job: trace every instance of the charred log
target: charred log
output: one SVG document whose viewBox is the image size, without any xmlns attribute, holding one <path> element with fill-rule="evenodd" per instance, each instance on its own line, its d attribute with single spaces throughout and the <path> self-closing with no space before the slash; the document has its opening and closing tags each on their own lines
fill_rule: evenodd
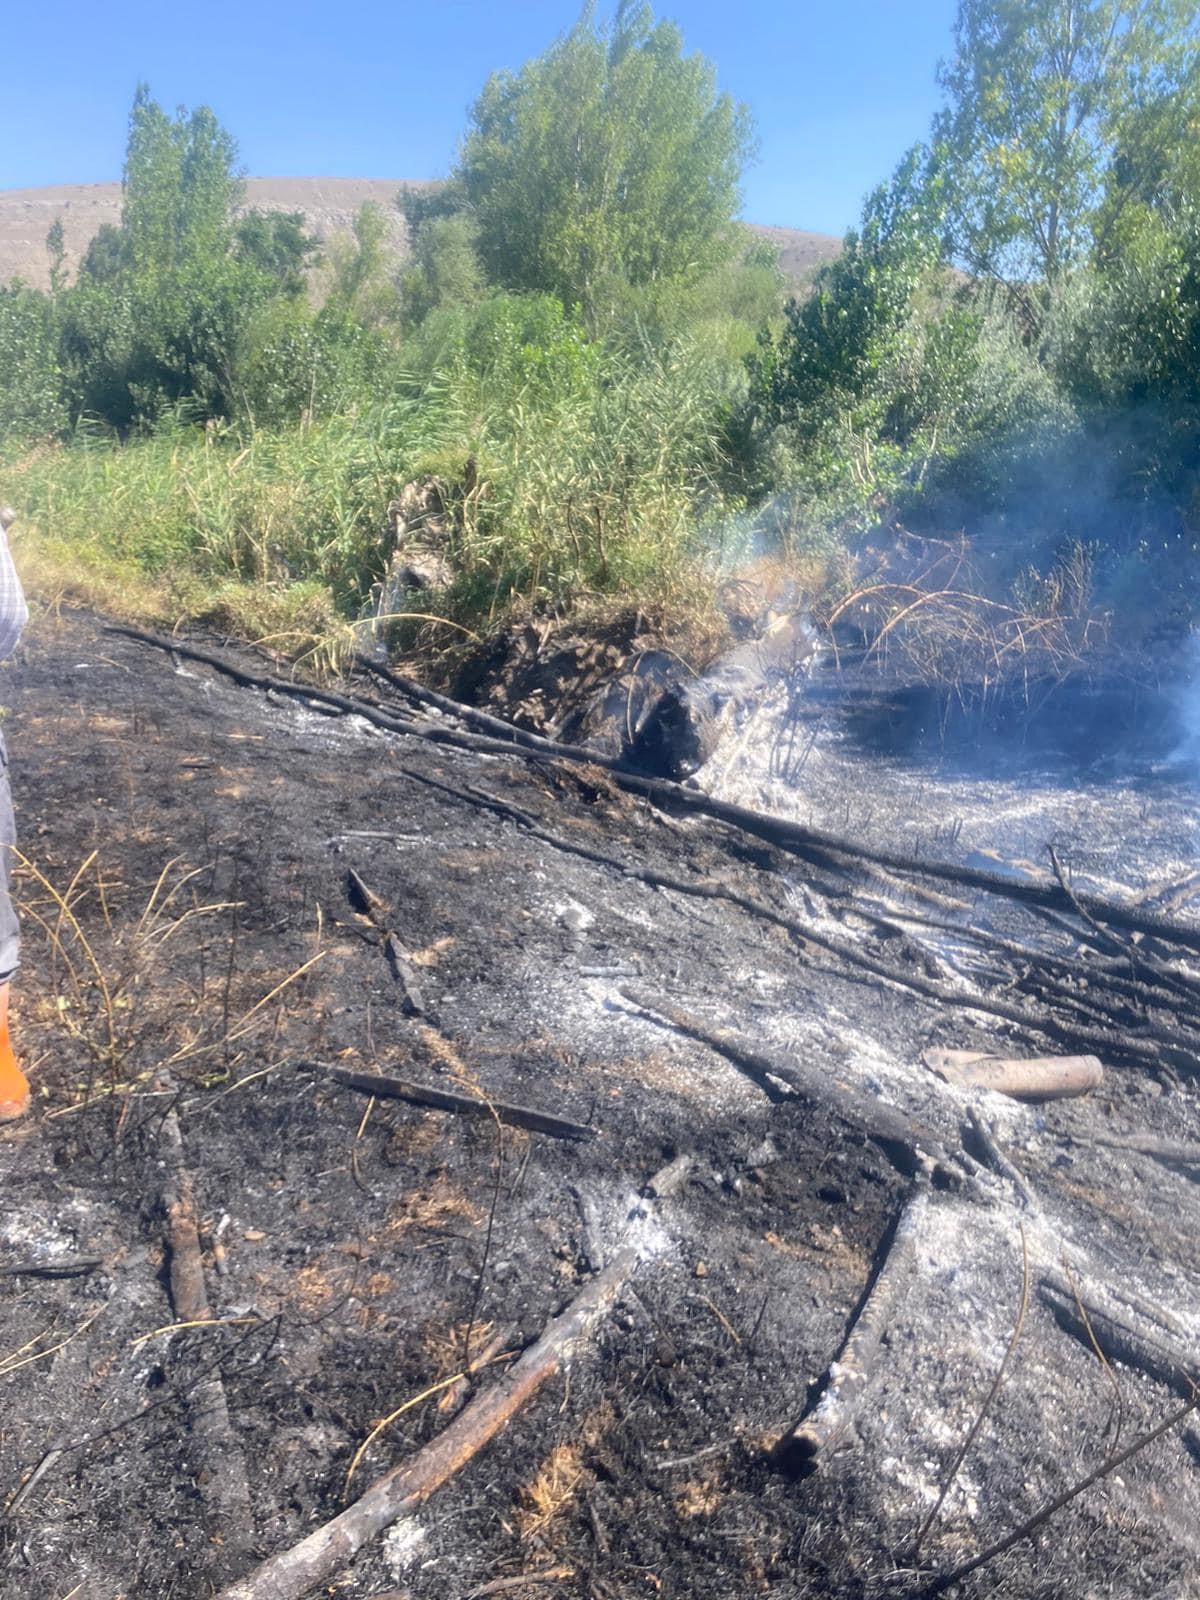
<svg viewBox="0 0 1200 1600">
<path fill-rule="evenodd" d="M 830 1452 L 845 1443 L 873 1378 L 881 1343 L 897 1299 L 907 1288 L 929 1196 L 925 1189 L 919 1189 L 910 1197 L 886 1244 L 874 1278 L 857 1311 L 849 1334 L 838 1356 L 828 1369 L 818 1402 L 805 1418 L 779 1440 L 773 1453 L 775 1461 L 787 1470 L 803 1476 L 813 1473 Z"/>
</svg>

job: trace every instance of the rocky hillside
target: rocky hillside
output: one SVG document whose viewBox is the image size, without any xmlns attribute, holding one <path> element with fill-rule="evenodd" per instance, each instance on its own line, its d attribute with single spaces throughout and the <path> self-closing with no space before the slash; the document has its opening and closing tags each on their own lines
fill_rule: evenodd
<svg viewBox="0 0 1200 1600">
<path fill-rule="evenodd" d="M 110 183 L 62 185 L 0 192 L 0 284 L 16 276 L 43 288 L 48 284 L 47 231 L 58 216 L 64 227 L 69 268 L 73 271 L 89 241 L 103 224 L 120 222 L 121 185 Z M 303 212 L 311 231 L 323 240 L 347 231 L 357 210 L 366 202 L 378 203 L 388 216 L 398 252 L 405 248 L 403 219 L 392 203 L 405 180 L 342 178 L 249 178 L 246 183 L 247 206 Z M 796 280 L 806 279 L 822 261 L 836 254 L 841 242 L 829 236 L 784 227 L 756 225 L 755 230 L 779 245 L 784 270 Z"/>
</svg>

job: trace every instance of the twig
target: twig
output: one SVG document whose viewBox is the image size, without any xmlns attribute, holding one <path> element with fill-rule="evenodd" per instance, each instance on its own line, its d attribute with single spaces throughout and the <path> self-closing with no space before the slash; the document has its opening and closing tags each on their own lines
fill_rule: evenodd
<svg viewBox="0 0 1200 1600">
<path fill-rule="evenodd" d="M 102 1256 L 78 1256 L 50 1262 L 29 1261 L 0 1267 L 0 1276 L 32 1276 L 54 1279 L 62 1279 L 86 1275 L 103 1264 Z"/>
<path fill-rule="evenodd" d="M 1133 1135 L 1118 1137 L 1095 1135 L 1090 1142 L 1096 1146 L 1148 1156 L 1169 1166 L 1190 1167 L 1200 1168 L 1200 1145 L 1168 1140 L 1148 1135 Z M 1074 1142 L 1083 1143 L 1076 1135 L 1070 1135 Z"/>
<path fill-rule="evenodd" d="M 506 1344 L 514 1337 L 515 1329 L 507 1326 L 490 1339 L 482 1350 L 459 1372 L 440 1380 L 404 1402 L 375 1425 L 355 1452 L 346 1473 L 343 1492 L 348 1491 L 350 1483 L 364 1455 L 374 1440 L 400 1417 L 426 1400 L 440 1394 L 444 1396 L 447 1391 L 465 1382 L 470 1376 L 500 1358 Z"/>
<path fill-rule="evenodd" d="M 1113 1440 L 1113 1449 L 1119 1444 L 1124 1418 L 1124 1398 L 1119 1382 L 1110 1362 L 1096 1337 L 1089 1315 L 1076 1286 L 1065 1251 L 1062 1257 L 1063 1271 L 1072 1290 L 1075 1308 L 1088 1340 L 1114 1393 L 1114 1409 L 1116 1424 Z"/>
<path fill-rule="evenodd" d="M 464 1600 L 483 1600 L 487 1597 L 532 1585 L 566 1582 L 576 1576 L 574 1569 L 563 1567 L 540 1573 L 528 1573 L 490 1580 L 468 1592 Z M 388 1600 L 385 1595 L 374 1600 Z"/>
<path fill-rule="evenodd" d="M 698 1462 L 729 1451 L 736 1445 L 737 1439 L 728 1439 L 705 1447 L 689 1455 L 674 1457 L 644 1457 L 646 1464 L 656 1470 L 665 1471 L 689 1468 Z"/>
<path fill-rule="evenodd" d="M 1073 1281 L 1060 1279 L 1056 1273 L 1045 1273 L 1039 1284 L 1039 1294 L 1062 1328 L 1094 1352 L 1098 1347 L 1109 1357 L 1141 1371 L 1181 1393 L 1191 1394 L 1196 1386 L 1188 1370 L 1197 1364 L 1196 1352 L 1180 1340 L 1135 1325 L 1135 1318 L 1108 1300 L 1101 1299 L 1094 1285 L 1077 1286 Z"/>
<path fill-rule="evenodd" d="M 987 1121 L 975 1108 L 968 1108 L 968 1119 L 980 1147 L 993 1170 L 1015 1188 L 1028 1210 L 1035 1212 L 1039 1209 L 1036 1197 L 1023 1175 L 1003 1152 L 997 1142 Z"/>
<path fill-rule="evenodd" d="M 5 1357 L 0 1357 L 0 1378 L 8 1376 L 26 1366 L 33 1364 L 59 1352 L 88 1330 L 106 1307 L 102 1305 L 84 1319 L 72 1333 L 57 1343 L 44 1349 L 26 1353 L 52 1330 L 47 1329 L 18 1350 Z"/>
<path fill-rule="evenodd" d="M 1104 1463 L 1054 1498 L 1010 1533 L 970 1560 L 937 1578 L 921 1592 L 928 1597 L 939 1594 L 1035 1533 L 1059 1511 L 1187 1418 L 1200 1406 L 1200 1393 L 1196 1393 L 1188 1403 L 1169 1415 L 1162 1423 L 1117 1454 L 1109 1456 Z"/>
<path fill-rule="evenodd" d="M 8 1501 L 0 1519 L 12 1517 L 33 1487 L 64 1454 L 81 1451 L 129 1426 L 140 1422 L 169 1406 L 179 1402 L 198 1390 L 208 1377 L 221 1366 L 229 1352 L 223 1352 L 215 1357 L 185 1384 L 174 1388 L 159 1398 L 119 1417 L 113 1422 L 75 1439 L 64 1438 L 43 1455 L 29 1477 Z M 259 1329 L 273 1324 L 255 1319 L 252 1325 L 238 1342 L 238 1348 Z M 100 1313 L 101 1307 L 70 1337 L 75 1338 L 88 1327 Z"/>
</svg>

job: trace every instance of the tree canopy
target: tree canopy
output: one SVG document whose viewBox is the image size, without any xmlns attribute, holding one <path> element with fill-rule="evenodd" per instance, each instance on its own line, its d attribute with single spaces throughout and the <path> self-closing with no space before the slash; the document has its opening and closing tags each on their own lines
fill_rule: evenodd
<svg viewBox="0 0 1200 1600">
<path fill-rule="evenodd" d="M 120 225 L 102 227 L 85 253 L 77 283 L 59 297 L 61 358 L 72 412 L 96 417 L 124 432 L 179 404 L 198 416 L 227 415 L 235 404 L 235 365 L 249 324 L 261 306 L 276 298 L 295 299 L 304 292 L 304 267 L 316 246 L 304 233 L 299 214 L 253 212 L 237 217 L 243 189 L 236 168 L 236 143 L 207 107 L 167 114 L 143 84 L 137 91 L 130 117 Z"/>
<path fill-rule="evenodd" d="M 1105 241 L 1130 201 L 1151 201 L 1163 191 L 1194 138 L 1198 77 L 1196 9 L 1190 0 L 959 0 L 954 55 L 938 72 L 947 101 L 934 126 L 934 143 L 949 207 L 949 247 L 957 262 L 974 275 L 1048 283 L 1084 261 Z"/>
<path fill-rule="evenodd" d="M 735 223 L 742 169 L 752 150 L 749 114 L 726 94 L 717 92 L 714 67 L 699 55 L 684 56 L 682 35 L 672 22 L 655 21 L 648 4 L 623 0 L 610 27 L 600 26 L 590 3 L 569 33 L 518 72 L 491 76 L 473 109 L 452 187 L 474 216 L 479 253 L 490 281 L 511 289 L 545 291 L 591 312 L 614 282 L 640 287 L 666 280 L 694 281 L 733 256 L 740 241 Z"/>
</svg>

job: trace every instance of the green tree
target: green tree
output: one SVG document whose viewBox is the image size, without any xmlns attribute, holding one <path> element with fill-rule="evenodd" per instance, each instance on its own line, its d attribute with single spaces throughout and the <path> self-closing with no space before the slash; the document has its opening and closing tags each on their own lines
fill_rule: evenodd
<svg viewBox="0 0 1200 1600">
<path fill-rule="evenodd" d="M 1192 0 L 959 0 L 953 58 L 938 71 L 947 102 L 933 126 L 949 205 L 947 237 L 952 255 L 971 273 L 1020 285 L 1050 282 L 1088 259 L 1132 198 L 1150 195 L 1183 146 L 1182 134 L 1195 114 L 1198 65 L 1196 11 Z"/>
<path fill-rule="evenodd" d="M 130 119 L 120 228 L 101 230 L 86 253 L 76 286 L 62 297 L 62 357 L 72 414 L 93 414 L 122 432 L 153 420 L 166 409 L 182 406 L 198 417 L 230 414 L 240 401 L 237 362 L 247 328 L 263 304 L 278 296 L 295 296 L 303 287 L 302 264 L 309 247 L 296 217 L 235 219 L 243 188 L 235 171 L 235 142 L 206 107 L 167 115 L 143 86 L 138 89 Z"/>
<path fill-rule="evenodd" d="M 97 284 L 112 283 L 128 266 L 127 238 L 120 228 L 104 222 L 90 241 L 81 262 L 80 276 Z"/>
<path fill-rule="evenodd" d="M 413 240 L 412 263 L 401 277 L 401 294 L 406 320 L 410 324 L 419 324 L 433 311 L 452 305 L 474 306 L 483 296 L 486 288 L 473 219 L 465 213 L 431 217 L 420 225 Z"/>
<path fill-rule="evenodd" d="M 15 280 L 0 290 L 0 439 L 8 437 L 28 438 L 52 435 L 65 421 L 61 404 L 54 308 L 46 295 Z"/>
<path fill-rule="evenodd" d="M 235 209 L 242 198 L 242 184 L 235 171 L 237 151 L 235 142 L 207 106 L 169 118 L 143 83 L 138 87 L 130 119 L 123 187 L 122 229 L 134 271 L 170 276 L 223 256 L 230 249 Z"/>
<path fill-rule="evenodd" d="M 66 285 L 65 258 L 66 254 L 65 233 L 61 217 L 56 217 L 47 232 L 46 245 L 49 262 L 50 294 L 52 300 L 56 300 Z"/>
<path fill-rule="evenodd" d="M 593 321 L 611 283 L 636 286 L 669 279 L 695 281 L 733 257 L 740 245 L 735 219 L 742 168 L 752 149 L 748 112 L 716 89 L 714 67 L 699 55 L 684 56 L 682 35 L 672 22 L 655 22 L 648 4 L 623 0 L 610 27 L 600 27 L 590 3 L 570 32 L 515 75 L 505 72 L 491 76 L 475 105 L 451 188 L 475 219 L 481 259 L 491 282 L 511 289 L 546 291 L 567 304 L 580 304 Z"/>
<path fill-rule="evenodd" d="M 278 287 L 279 292 L 291 299 L 303 295 L 306 285 L 306 270 L 319 254 L 319 242 L 306 233 L 304 215 L 299 212 L 265 211 L 255 208 L 239 218 L 234 229 L 234 248 L 238 259 L 256 269 Z"/>
<path fill-rule="evenodd" d="M 387 222 L 385 213 L 378 205 L 368 202 L 361 206 L 353 221 L 351 238 L 335 240 L 329 256 L 331 275 L 325 310 L 329 317 L 376 331 L 396 324 L 399 316 L 399 292 L 395 279 L 394 262 L 387 246 Z"/>
<path fill-rule="evenodd" d="M 834 413 L 856 414 L 861 426 L 870 414 L 873 426 L 881 425 L 890 400 L 887 378 L 897 372 L 917 335 L 917 299 L 940 263 L 940 185 L 926 174 L 923 151 L 918 148 L 908 153 L 889 184 L 881 186 L 866 200 L 860 228 L 847 234 L 840 256 L 820 269 L 811 296 L 788 302 L 785 328 L 776 342 L 765 341 L 755 369 L 754 403 L 767 427 L 787 427 L 795 437 L 811 443 L 821 435 Z"/>
</svg>

